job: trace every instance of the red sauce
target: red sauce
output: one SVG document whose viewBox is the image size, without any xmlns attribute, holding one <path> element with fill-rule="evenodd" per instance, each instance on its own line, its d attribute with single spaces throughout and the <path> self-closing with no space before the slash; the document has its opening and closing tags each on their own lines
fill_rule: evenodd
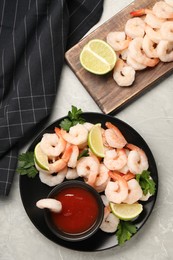
<svg viewBox="0 0 173 260">
<path fill-rule="evenodd" d="M 80 187 L 73 187 L 71 188 L 64 188 L 59 194 L 55 196 L 55 199 L 61 201 L 62 205 L 62 211 L 59 213 L 52 213 L 52 218 L 54 223 L 58 228 L 64 232 L 72 234 L 76 234 L 81 233 L 89 229 L 95 222 L 97 218 L 98 214 L 98 206 L 95 197 L 88 191 Z"/>
</svg>

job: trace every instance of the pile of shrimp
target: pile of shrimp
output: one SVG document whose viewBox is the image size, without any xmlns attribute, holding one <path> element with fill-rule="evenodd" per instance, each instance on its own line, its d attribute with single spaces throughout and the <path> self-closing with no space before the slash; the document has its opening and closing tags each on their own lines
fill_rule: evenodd
<svg viewBox="0 0 173 260">
<path fill-rule="evenodd" d="M 54 186 L 62 182 L 66 179 L 75 179 L 81 177 L 88 184 L 95 188 L 102 198 L 105 208 L 105 212 L 103 222 L 100 228 L 106 232 L 115 232 L 119 223 L 119 219 L 113 214 L 112 214 L 109 206 L 109 202 L 118 203 L 123 203 L 132 204 L 140 200 L 148 200 L 151 194 L 144 195 L 140 186 L 135 177 L 138 174 L 142 173 L 143 170 L 147 170 L 149 166 L 147 157 L 144 151 L 135 145 L 127 142 L 127 141 L 117 126 L 116 126 L 109 122 L 106 122 L 104 128 L 101 127 L 102 138 L 104 147 L 104 158 L 97 157 L 89 148 L 87 140 L 89 132 L 94 125 L 86 121 L 84 124 L 79 124 L 72 126 L 68 132 L 61 128 L 55 127 L 54 132 L 52 133 L 45 133 L 40 140 L 40 147 L 45 155 L 46 154 L 49 164 L 49 170 L 43 170 L 35 163 L 36 168 L 38 169 L 41 182 L 50 186 Z M 87 156 L 78 156 L 85 150 L 89 151 L 88 152 Z"/>
<path fill-rule="evenodd" d="M 151 9 L 142 9 L 134 11 L 130 13 L 132 17 L 126 23 L 123 31 L 116 31 L 108 33 L 106 40 L 109 45 L 114 49 L 117 54 L 118 58 L 115 67 L 113 71 L 113 77 L 116 83 L 120 86 L 131 86 L 135 79 L 136 71 L 144 70 L 148 67 L 152 67 L 156 66 L 160 62 L 169 62 L 173 61 L 173 0 L 163 0 L 155 3 Z"/>
</svg>

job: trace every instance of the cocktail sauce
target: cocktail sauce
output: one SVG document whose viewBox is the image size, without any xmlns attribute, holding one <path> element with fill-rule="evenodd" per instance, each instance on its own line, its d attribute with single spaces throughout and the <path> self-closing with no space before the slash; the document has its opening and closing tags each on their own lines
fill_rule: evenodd
<svg viewBox="0 0 173 260">
<path fill-rule="evenodd" d="M 99 212 L 98 205 L 96 199 L 92 193 L 85 189 L 81 187 L 68 187 L 63 189 L 62 189 L 54 198 L 58 200 L 62 203 L 62 211 L 59 213 L 53 213 L 52 211 L 52 218 L 55 225 L 58 229 L 66 233 L 73 234 L 78 234 L 83 232 L 87 230 L 93 226 L 98 216 Z"/>
</svg>

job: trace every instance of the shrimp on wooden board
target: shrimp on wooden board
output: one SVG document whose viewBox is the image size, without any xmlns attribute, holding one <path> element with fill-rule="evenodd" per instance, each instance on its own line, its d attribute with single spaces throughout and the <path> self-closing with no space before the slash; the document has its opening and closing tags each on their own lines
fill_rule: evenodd
<svg viewBox="0 0 173 260">
<path fill-rule="evenodd" d="M 100 163 L 98 174 L 97 173 L 96 179 L 93 185 L 93 186 L 99 193 L 104 191 L 108 182 L 110 179 L 109 175 L 108 172 L 109 174 L 109 169 L 107 169 L 107 167 L 102 163 Z"/>
<path fill-rule="evenodd" d="M 102 223 L 100 226 L 100 229 L 105 232 L 108 233 L 114 233 L 117 229 L 118 225 L 120 221 L 119 218 L 116 217 L 110 210 L 109 206 L 105 206 L 104 211 L 104 215 Z"/>
<path fill-rule="evenodd" d="M 133 17 L 138 17 L 148 14 L 153 13 L 151 9 L 143 8 L 141 9 L 135 10 L 130 12 L 130 15 Z"/>
<path fill-rule="evenodd" d="M 149 35 L 145 35 L 143 39 L 142 46 L 142 48 L 146 55 L 150 58 L 158 58 L 157 49 L 157 45 L 147 36 Z"/>
<path fill-rule="evenodd" d="M 159 61 L 159 59 L 157 58 L 152 58 L 154 59 L 147 57 L 145 53 L 143 53 L 142 46 L 143 38 L 139 37 L 138 37 L 134 39 L 130 42 L 129 46 L 129 50 L 130 54 L 132 57 L 133 58 L 138 62 L 143 64 L 149 67 L 153 67 L 157 65 Z"/>
<path fill-rule="evenodd" d="M 40 199 L 40 200 L 36 202 L 36 206 L 41 209 L 47 208 L 53 212 L 57 213 L 61 212 L 62 208 L 62 206 L 61 202 L 55 199 L 51 198 L 46 198 L 44 199 Z"/>
<path fill-rule="evenodd" d="M 140 148 L 132 144 L 127 144 L 127 149 L 128 147 L 131 151 L 129 153 L 127 163 L 128 166 L 130 171 L 131 172 L 135 174 L 141 174 L 143 170 L 147 170 L 149 166 L 147 157 L 144 151 Z"/>
<path fill-rule="evenodd" d="M 139 184 L 136 179 L 132 178 L 134 179 L 132 179 L 128 181 L 127 180 L 128 188 L 128 194 L 127 198 L 123 201 L 123 203 L 132 204 L 136 202 L 142 197 L 143 193 L 143 192 L 140 185 Z"/>
<path fill-rule="evenodd" d="M 106 141 L 110 147 L 115 148 L 123 148 L 127 143 L 126 139 L 125 138 L 121 132 L 116 126 L 109 122 L 106 122 L 105 125 L 107 128 L 105 131 L 105 137 Z"/>
<path fill-rule="evenodd" d="M 138 62 L 134 59 L 133 59 L 129 53 L 128 53 L 126 61 L 127 64 L 132 67 L 135 71 L 140 70 L 144 70 L 147 66 L 143 64 Z"/>
<path fill-rule="evenodd" d="M 118 150 L 113 149 L 106 151 L 105 156 L 103 160 L 104 163 L 106 167 L 110 170 L 121 170 L 127 163 L 127 156 L 125 151 L 126 150 L 122 148 L 120 149 L 116 149 Z"/>
<path fill-rule="evenodd" d="M 155 29 L 148 25 L 147 24 L 145 28 L 146 34 L 149 38 L 151 40 L 155 43 L 158 44 L 162 38 L 161 36 L 160 29 L 160 28 Z"/>
<path fill-rule="evenodd" d="M 167 21 L 163 23 L 160 29 L 161 38 L 164 40 L 166 40 L 172 42 L 173 42 L 173 21 Z"/>
<path fill-rule="evenodd" d="M 118 204 L 122 202 L 127 198 L 128 194 L 128 186 L 127 181 L 120 176 L 120 175 L 113 172 L 109 172 L 110 177 L 114 180 L 113 181 L 109 181 L 105 189 L 105 194 L 108 200 L 109 201 L 114 203 L 118 203 Z"/>
<path fill-rule="evenodd" d="M 166 3 L 172 7 L 173 7 L 173 0 L 164 0 Z"/>
<path fill-rule="evenodd" d="M 118 59 L 115 65 L 113 72 L 113 78 L 118 85 L 122 87 L 131 86 L 135 79 L 135 72 L 134 68 L 130 66 L 122 60 L 120 59 Z"/>
<path fill-rule="evenodd" d="M 126 49 L 128 47 L 130 40 L 131 39 L 127 39 L 126 36 L 125 32 L 121 31 L 116 31 L 108 33 L 106 40 L 109 45 L 116 51 L 120 51 Z"/>
<path fill-rule="evenodd" d="M 171 19 L 173 18 L 173 6 L 170 5 L 163 1 L 158 1 L 160 2 L 156 2 L 153 7 L 152 10 L 155 15 L 160 18 Z"/>
<path fill-rule="evenodd" d="M 146 14 L 145 20 L 144 20 L 146 24 L 153 28 L 154 29 L 159 29 L 163 23 L 164 21 L 165 23 L 166 19 L 160 18 L 159 18 L 155 15 L 153 13 L 150 13 Z"/>
<path fill-rule="evenodd" d="M 61 183 L 63 182 L 66 176 L 67 171 L 67 167 L 65 167 L 65 168 L 58 172 L 59 173 L 53 174 L 47 174 L 41 171 L 39 173 L 39 177 L 42 183 L 43 183 L 51 187 Z"/>
<path fill-rule="evenodd" d="M 133 39 L 137 37 L 143 37 L 145 33 L 145 23 L 142 19 L 138 17 L 133 17 L 135 18 L 128 19 L 125 25 L 125 30 L 124 28 L 126 35 L 127 35 L 131 38 Z"/>
<path fill-rule="evenodd" d="M 173 42 L 165 41 L 166 40 L 161 40 L 158 45 L 157 49 L 157 53 L 159 58 L 162 62 L 169 62 L 173 61 Z"/>
<path fill-rule="evenodd" d="M 87 142 L 88 135 L 88 131 L 85 126 L 82 125 L 82 124 L 78 124 L 76 125 L 71 127 L 69 131 L 70 132 L 68 132 L 63 129 L 61 129 L 61 132 L 62 136 L 68 143 L 80 146 L 86 144 Z"/>
<path fill-rule="evenodd" d="M 45 133 L 42 138 L 40 142 L 40 147 L 43 152 L 49 157 L 55 157 L 60 155 L 64 150 L 66 146 L 66 141 L 64 140 L 55 133 Z"/>
<path fill-rule="evenodd" d="M 56 173 L 65 168 L 66 167 L 71 155 L 72 151 L 72 147 L 70 144 L 70 146 L 66 148 L 66 149 L 60 158 L 59 158 L 48 165 L 49 167 L 49 173 Z"/>
<path fill-rule="evenodd" d="M 100 162 L 99 161 L 96 157 L 92 156 L 86 156 L 88 157 L 83 157 L 78 160 L 76 168 L 78 176 L 83 177 L 88 184 L 92 186 L 94 185 L 97 175 L 99 171 Z"/>
</svg>

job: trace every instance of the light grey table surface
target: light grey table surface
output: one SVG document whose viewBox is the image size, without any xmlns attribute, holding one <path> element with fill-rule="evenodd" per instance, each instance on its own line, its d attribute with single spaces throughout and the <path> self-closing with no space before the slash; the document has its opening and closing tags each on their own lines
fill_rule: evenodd
<svg viewBox="0 0 173 260">
<path fill-rule="evenodd" d="M 159 188 L 157 200 L 153 211 L 150 217 L 140 232 L 130 241 L 123 246 L 99 252 L 83 252 L 70 250 L 56 244 L 44 237 L 34 226 L 26 214 L 20 197 L 19 184 L 19 177 L 16 173 L 10 195 L 6 198 L 0 198 L 0 260 L 56 260 L 54 259 L 63 260 L 100 260 L 104 259 L 111 260 L 115 259 L 124 260 L 147 260 L 169 260 L 173 259 L 173 158 L 173 75 L 167 77 L 149 92 L 141 97 L 126 108 L 121 112 L 115 115 L 116 117 L 128 123 L 140 133 L 148 144 L 151 149 L 157 164 L 159 179 Z M 72 104 L 86 112 L 101 112 L 99 108 L 78 80 L 69 67 L 65 65 L 63 70 L 55 107 L 50 122 L 66 115 L 71 108 Z M 127 0 L 122 1 L 114 0 L 105 0 L 104 7 L 104 11 L 101 20 L 92 30 L 101 24 L 133 1 Z M 73 95 L 70 93 L 73 88 Z"/>
</svg>

